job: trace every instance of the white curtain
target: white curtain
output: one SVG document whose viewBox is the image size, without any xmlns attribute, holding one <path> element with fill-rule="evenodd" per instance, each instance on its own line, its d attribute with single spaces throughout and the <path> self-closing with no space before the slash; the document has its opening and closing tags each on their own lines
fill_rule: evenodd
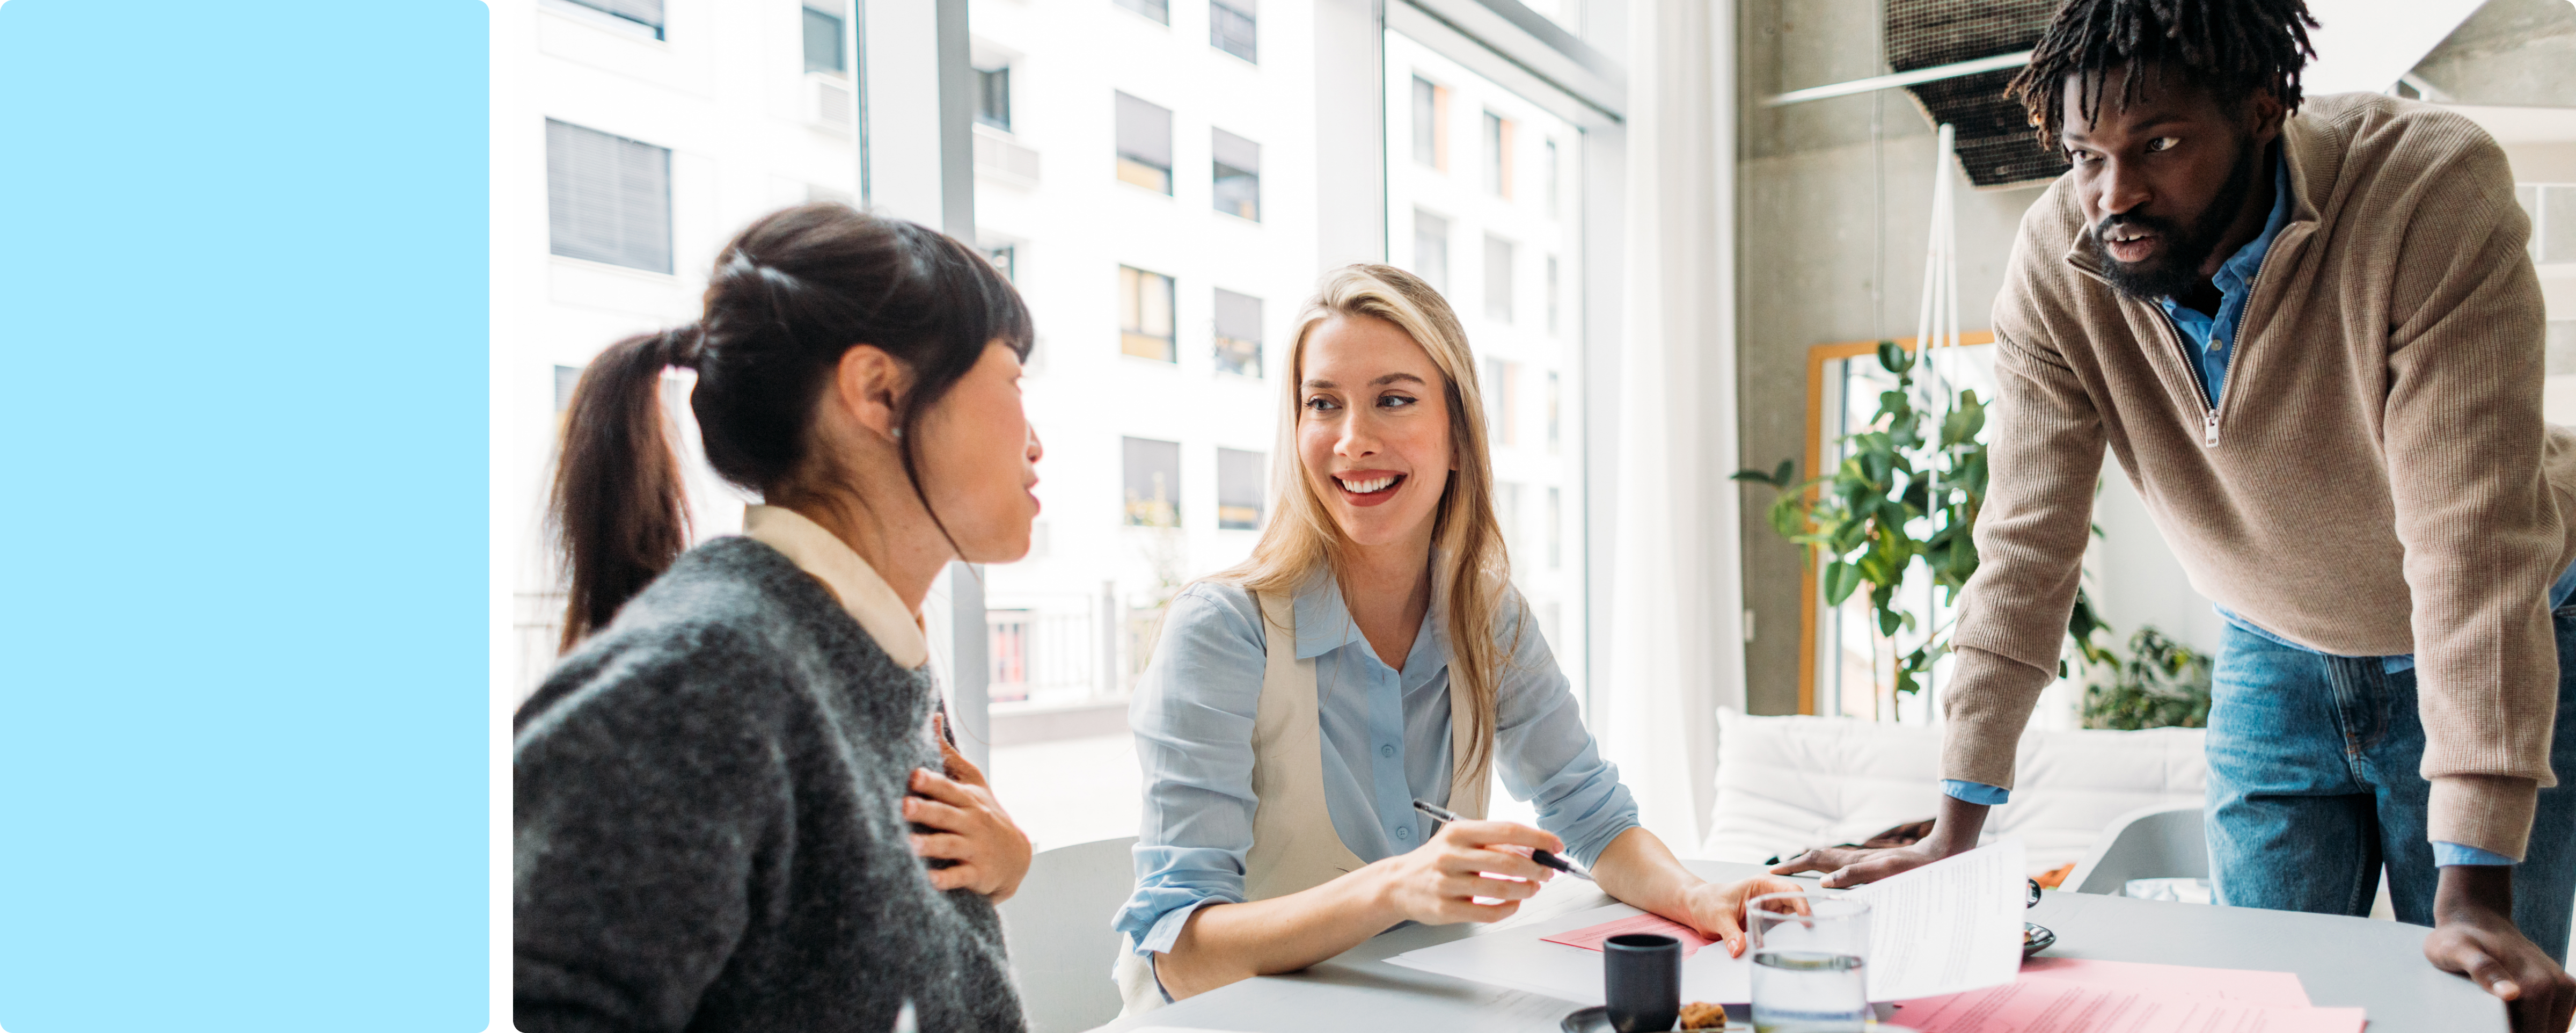
<svg viewBox="0 0 2576 1033">
<path fill-rule="evenodd" d="M 1685 857 L 1697 853 L 1713 792 L 1716 708 L 1744 706 L 1738 494 L 1728 477 L 1738 466 L 1735 378 L 1734 290 L 1735 0 L 1630 0 L 1623 349 L 1621 355 L 1609 676 L 1602 717 L 1604 747 L 1639 800 L 1645 825 Z"/>
</svg>

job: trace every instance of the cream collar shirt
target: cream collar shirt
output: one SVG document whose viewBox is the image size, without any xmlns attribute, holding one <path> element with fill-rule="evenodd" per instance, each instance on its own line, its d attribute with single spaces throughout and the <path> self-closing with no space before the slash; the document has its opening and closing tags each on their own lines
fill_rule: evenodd
<svg viewBox="0 0 2576 1033">
<path fill-rule="evenodd" d="M 835 535 L 803 515 L 781 507 L 749 505 L 744 516 L 744 535 L 777 550 L 801 569 L 821 581 L 896 665 L 907 670 L 921 668 L 930 653 L 919 620 L 881 576 L 859 555 Z"/>
</svg>

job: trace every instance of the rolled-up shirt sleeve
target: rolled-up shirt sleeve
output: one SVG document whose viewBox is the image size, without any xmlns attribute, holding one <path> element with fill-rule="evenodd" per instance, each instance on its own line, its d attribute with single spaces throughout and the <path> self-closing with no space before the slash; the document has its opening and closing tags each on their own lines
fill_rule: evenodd
<svg viewBox="0 0 2576 1033">
<path fill-rule="evenodd" d="M 1619 781 L 1617 766 L 1605 760 L 1583 722 L 1569 684 L 1544 639 L 1529 620 L 1526 605 L 1515 592 L 1500 632 L 1512 655 L 1499 685 L 1495 761 L 1507 792 L 1534 805 L 1540 826 L 1563 840 L 1571 854 L 1589 866 L 1619 834 L 1639 824 L 1638 809 L 1631 792 Z"/>
<path fill-rule="evenodd" d="M 1131 702 L 1130 719 L 1145 788 L 1139 839 L 1133 850 L 1138 887 L 1113 920 L 1113 928 L 1128 935 L 1138 953 L 1168 952 L 1191 913 L 1206 904 L 1243 902 L 1245 860 L 1253 841 L 1252 734 L 1265 667 L 1265 636 L 1255 604 L 1241 589 L 1204 583 L 1185 590 L 1171 602 L 1152 656 Z"/>
</svg>

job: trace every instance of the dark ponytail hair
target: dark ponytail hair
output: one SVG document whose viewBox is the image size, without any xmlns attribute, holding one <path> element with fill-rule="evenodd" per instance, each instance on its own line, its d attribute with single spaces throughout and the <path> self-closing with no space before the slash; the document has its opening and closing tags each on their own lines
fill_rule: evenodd
<svg viewBox="0 0 2576 1033">
<path fill-rule="evenodd" d="M 679 462 L 664 433 L 658 387 L 665 369 L 694 368 L 699 378 L 690 398 L 708 461 L 727 481 L 764 495 L 835 471 L 814 468 L 808 444 L 816 405 L 848 347 L 866 343 L 887 352 L 913 374 L 901 422 L 903 463 L 914 495 L 929 510 L 915 457 L 918 423 L 980 360 L 987 345 L 999 339 L 1025 359 L 1034 337 L 1030 315 L 1015 289 L 979 254 L 953 239 L 916 224 L 828 203 L 786 209 L 756 220 L 718 254 L 698 324 L 622 339 L 603 351 L 581 375 L 568 411 L 549 511 L 570 580 L 562 645 L 567 650 L 601 626 L 685 550 L 689 534 Z"/>
</svg>

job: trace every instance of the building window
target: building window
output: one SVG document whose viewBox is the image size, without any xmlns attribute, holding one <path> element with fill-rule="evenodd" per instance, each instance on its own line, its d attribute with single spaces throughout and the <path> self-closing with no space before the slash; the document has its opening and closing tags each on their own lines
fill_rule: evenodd
<svg viewBox="0 0 2576 1033">
<path fill-rule="evenodd" d="M 1214 291 L 1214 351 L 1217 371 L 1258 378 L 1262 376 L 1262 303 L 1260 299 L 1219 288 Z"/>
<path fill-rule="evenodd" d="M 1545 142 L 1546 182 L 1546 210 L 1549 217 L 1554 219 L 1559 213 L 1559 199 L 1560 189 L 1558 145 L 1554 139 L 1550 139 Z"/>
<path fill-rule="evenodd" d="M 1120 92 L 1115 94 L 1116 106 L 1117 173 L 1120 180 L 1166 195 L 1172 194 L 1172 118 L 1169 110 Z"/>
<path fill-rule="evenodd" d="M 1212 134 L 1213 176 L 1213 208 L 1252 221 L 1259 221 L 1259 195 L 1260 145 L 1220 129 L 1213 129 Z"/>
<path fill-rule="evenodd" d="M 1174 442 L 1128 437 L 1123 439 L 1124 467 L 1124 523 L 1131 526 L 1179 527 L 1180 469 L 1180 445 Z"/>
<path fill-rule="evenodd" d="M 1488 317 L 1506 323 L 1512 322 L 1514 317 L 1513 290 L 1515 246 L 1509 241 L 1488 234 L 1485 240 L 1484 256 L 1485 260 L 1485 313 Z"/>
<path fill-rule="evenodd" d="M 1546 511 L 1545 516 L 1547 567 L 1552 570 L 1562 568 L 1562 511 L 1561 490 L 1556 487 L 1549 487 L 1546 494 Z"/>
<path fill-rule="evenodd" d="M 1490 192 L 1508 199 L 1513 195 L 1513 167 L 1512 154 L 1515 126 L 1513 122 L 1487 110 L 1483 121 L 1486 158 L 1485 167 L 1485 185 Z"/>
<path fill-rule="evenodd" d="M 1016 245 L 1011 243 L 983 244 L 982 250 L 988 260 L 1011 282 L 1017 284 L 1016 253 Z"/>
<path fill-rule="evenodd" d="M 606 13 L 651 30 L 654 39 L 664 39 L 664 0 L 570 0 L 570 2 Z"/>
<path fill-rule="evenodd" d="M 1219 447 L 1217 451 L 1218 469 L 1218 525 L 1220 529 L 1255 530 L 1259 529 L 1266 490 L 1264 453 Z"/>
<path fill-rule="evenodd" d="M 1484 395 L 1486 403 L 1489 432 L 1493 444 L 1503 446 L 1517 446 L 1517 383 L 1518 363 L 1490 358 L 1485 361 Z"/>
<path fill-rule="evenodd" d="M 662 273 L 672 273 L 670 150 L 550 119 L 547 123 L 549 221 L 552 254 Z"/>
<path fill-rule="evenodd" d="M 1121 265 L 1119 269 L 1122 349 L 1126 355 L 1166 362 L 1176 362 L 1173 279 L 1164 275 Z"/>
<path fill-rule="evenodd" d="M 1010 68 L 1006 66 L 993 69 L 975 69 L 976 95 L 976 119 L 979 123 L 1006 131 L 1011 130 Z"/>
<path fill-rule="evenodd" d="M 847 70 L 844 53 L 842 8 L 836 5 L 818 9 L 815 0 L 807 0 L 803 10 L 803 46 L 805 71 L 841 74 Z"/>
<path fill-rule="evenodd" d="M 1448 289 L 1448 224 L 1446 220 L 1417 209 L 1414 214 L 1414 273 L 1425 281 L 1436 291 L 1446 296 Z"/>
<path fill-rule="evenodd" d="M 1523 529 L 1521 509 L 1522 495 L 1522 485 L 1511 482 L 1497 482 L 1494 503 L 1508 558 L 1521 552 L 1523 545 Z"/>
<path fill-rule="evenodd" d="M 1169 24 L 1168 0 L 1115 0 L 1116 4 L 1154 21 L 1165 25 Z"/>
<path fill-rule="evenodd" d="M 1412 80 L 1412 128 L 1414 157 L 1417 162 L 1444 171 L 1447 167 L 1447 146 L 1446 119 L 1448 103 L 1448 90 L 1418 76 Z"/>
<path fill-rule="evenodd" d="M 1547 447 L 1551 453 L 1557 452 L 1561 443 L 1561 383 L 1559 374 L 1553 370 L 1547 374 L 1545 403 L 1546 437 Z"/>
<path fill-rule="evenodd" d="M 1210 0 L 1210 42 L 1216 48 L 1245 60 L 1257 62 L 1257 0 Z"/>
</svg>

